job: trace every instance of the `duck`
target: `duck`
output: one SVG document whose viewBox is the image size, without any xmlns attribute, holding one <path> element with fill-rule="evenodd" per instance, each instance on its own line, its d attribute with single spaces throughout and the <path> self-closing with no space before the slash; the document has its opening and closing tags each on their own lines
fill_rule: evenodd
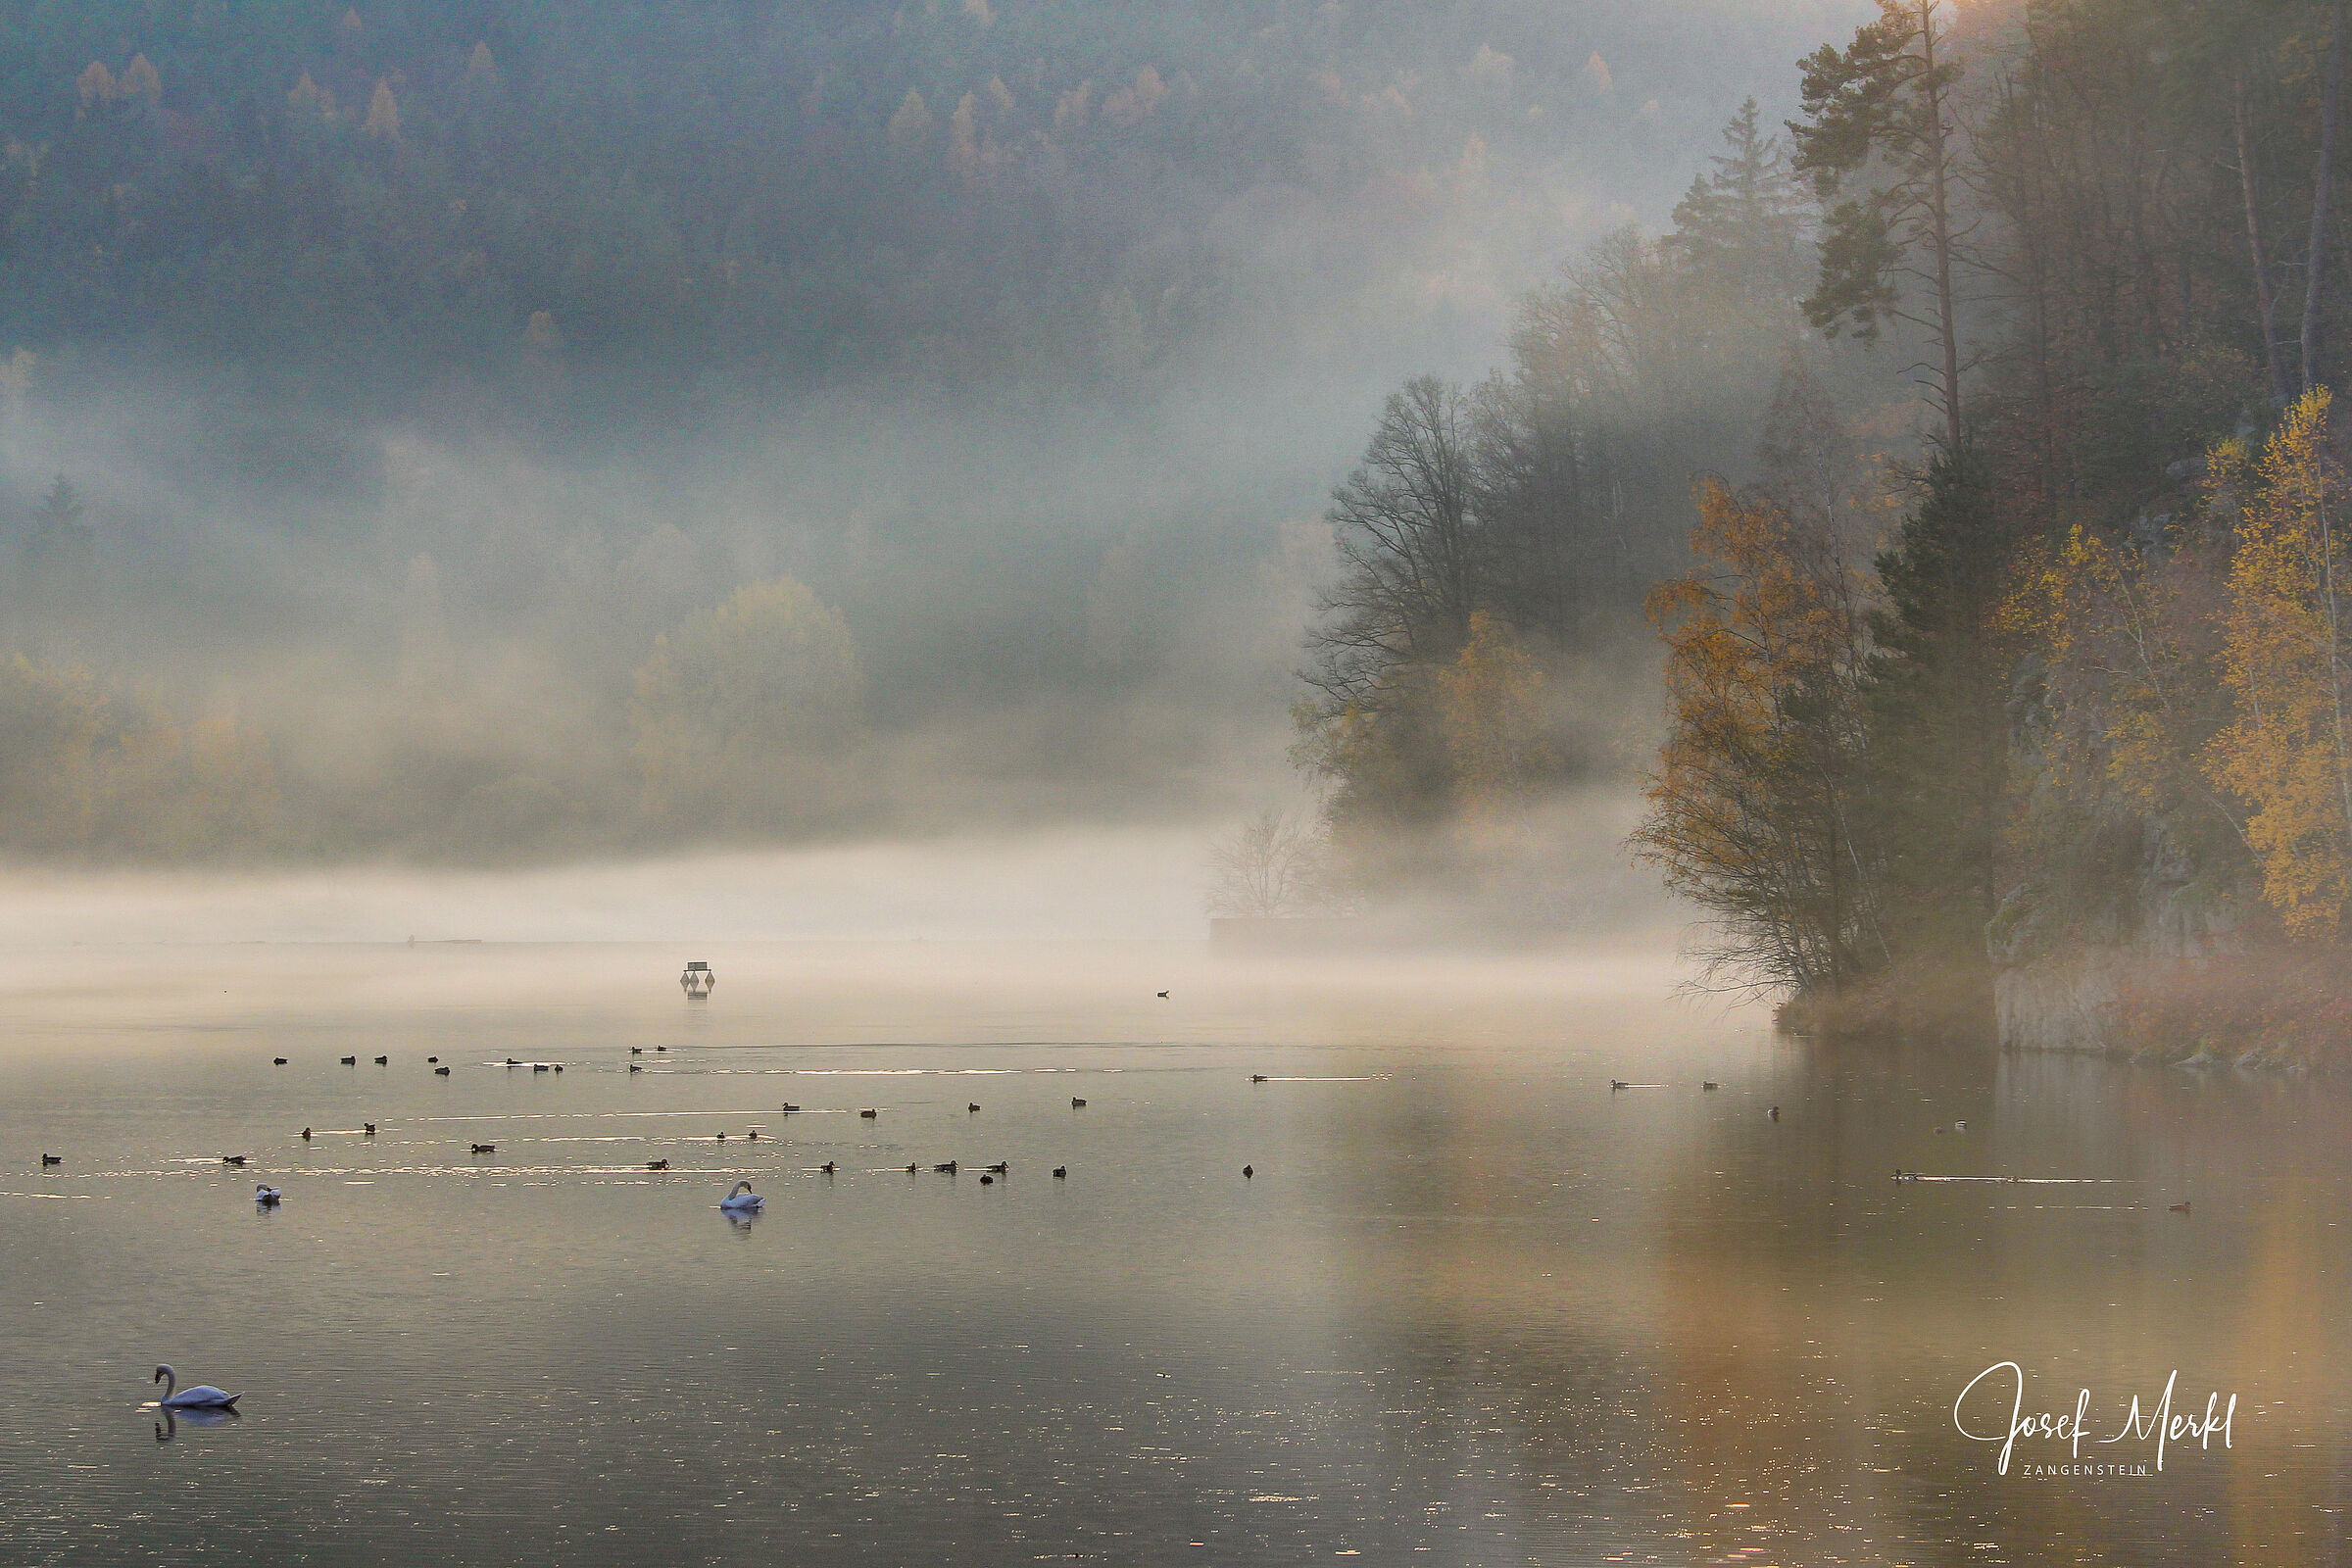
<svg viewBox="0 0 2352 1568">
<path fill-rule="evenodd" d="M 834 1161 L 829 1160 L 824 1162 L 819 1168 L 821 1172 L 830 1176 L 836 1172 L 837 1167 Z"/>
<path fill-rule="evenodd" d="M 374 1059 L 374 1063 L 380 1066 L 388 1064 L 388 1055 L 383 1055 L 379 1054 Z"/>
<path fill-rule="evenodd" d="M 372 1122 L 363 1122 L 364 1136 L 374 1136 L 377 1131 L 377 1125 Z"/>
<path fill-rule="evenodd" d="M 1716 1091 L 1720 1089 L 1721 1084 L 1715 1081 L 1702 1081 L 1701 1087 L 1703 1091 Z"/>
<path fill-rule="evenodd" d="M 748 1131 L 747 1138 L 750 1141 L 758 1141 L 761 1135 L 760 1128 L 754 1127 Z"/>
<path fill-rule="evenodd" d="M 474 1143 L 470 1145 L 471 1153 L 478 1155 L 480 1154 L 495 1153 L 497 1146 L 493 1143 L 488 1144 L 480 1143 Z"/>
<path fill-rule="evenodd" d="M 560 1062 L 553 1064 L 552 1070 L 557 1073 L 562 1073 L 564 1069 L 564 1065 Z"/>
<path fill-rule="evenodd" d="M 282 1066 L 288 1064 L 288 1058 L 281 1056 L 273 1057 L 273 1065 Z"/>
<path fill-rule="evenodd" d="M 973 1113 L 977 1113 L 981 1108 L 978 1102 L 967 1102 L 967 1114 Z"/>
<path fill-rule="evenodd" d="M 2168 1211 L 2173 1213 L 2187 1214 L 2192 1211 L 2192 1204 L 2188 1200 L 2169 1205 Z"/>
<path fill-rule="evenodd" d="M 339 1058 L 340 1064 L 347 1065 L 356 1065 L 357 1058 L 356 1055 L 346 1055 Z"/>
<path fill-rule="evenodd" d="M 641 1063 L 632 1062 L 627 1065 L 627 1072 L 633 1074 L 641 1072 L 643 1068 Z"/>
<path fill-rule="evenodd" d="M 504 1065 L 510 1069 L 520 1065 L 517 1059 L 511 1056 L 505 1059 Z"/>
<path fill-rule="evenodd" d="M 434 1067 L 435 1076 L 450 1076 L 452 1069 L 446 1065 Z"/>
<path fill-rule="evenodd" d="M 662 1171 L 669 1169 L 669 1162 L 665 1157 L 646 1162 L 646 1168 L 653 1171 Z"/>
<path fill-rule="evenodd" d="M 913 1162 L 909 1162 L 905 1168 L 906 1174 L 913 1174 L 917 1173 L 917 1164 Z"/>
<path fill-rule="evenodd" d="M 1169 1000 L 1170 994 L 1168 990 L 1162 990 L 1155 993 L 1158 1000 Z"/>
<path fill-rule="evenodd" d="M 1892 1179 L 1899 1182 L 1907 1181 L 1916 1183 L 1920 1178 L 1920 1172 L 1908 1172 L 1898 1167 L 1893 1172 Z"/>
<path fill-rule="evenodd" d="M 714 1135 L 714 1141 L 723 1144 L 726 1140 L 727 1136 L 723 1131 Z"/>
<path fill-rule="evenodd" d="M 939 1173 L 956 1174 L 958 1169 L 958 1161 L 952 1160 L 947 1162 L 935 1164 L 932 1168 L 934 1172 Z"/>
<path fill-rule="evenodd" d="M 301 1139 L 306 1142 L 312 1141 L 313 1137 L 313 1129 L 307 1126 L 302 1131 L 300 1135 Z"/>
<path fill-rule="evenodd" d="M 176 1372 L 168 1363 L 156 1366 L 151 1382 L 165 1382 L 167 1387 L 166 1395 L 159 1402 L 161 1407 L 169 1410 L 191 1409 L 232 1409 L 241 1396 L 227 1393 L 211 1385 L 198 1385 L 183 1391 L 176 1390 Z"/>
<path fill-rule="evenodd" d="M 40 1157 L 40 1162 L 43 1167 L 61 1165 L 64 1157 L 44 1152 Z"/>
<path fill-rule="evenodd" d="M 437 1055 L 428 1055 L 427 1060 L 428 1065 L 438 1064 L 441 1059 Z"/>
<path fill-rule="evenodd" d="M 634 1047 L 629 1048 L 630 1055 L 641 1055 L 643 1047 Z"/>
<path fill-rule="evenodd" d="M 531 1063 L 532 1072 L 536 1073 L 545 1072 L 551 1069 L 547 1063 Z"/>
<path fill-rule="evenodd" d="M 1250 1075 L 1250 1081 L 1253 1084 L 1261 1084 L 1268 1081 L 1268 1075 L 1260 1073 Z"/>
<path fill-rule="evenodd" d="M 984 1174 L 980 1177 L 980 1185 L 986 1186 L 993 1185 L 995 1179 L 994 1175 Z"/>
<path fill-rule="evenodd" d="M 656 1047 L 658 1054 L 666 1054 L 668 1049 L 665 1045 Z"/>
<path fill-rule="evenodd" d="M 1081 1097 L 1074 1097 L 1070 1100 L 1072 1108 L 1082 1108 L 1086 1106 L 1088 1102 L 1086 1099 Z"/>
<path fill-rule="evenodd" d="M 986 1171 L 1000 1175 L 1008 1174 L 1008 1161 L 1000 1161 L 984 1167 Z"/>
<path fill-rule="evenodd" d="M 278 1189 L 263 1184 L 257 1184 L 255 1199 L 257 1204 L 267 1207 L 275 1207 L 281 1202 L 282 1192 Z"/>
<path fill-rule="evenodd" d="M 787 1113 L 798 1112 L 801 1108 L 797 1103 L 789 1102 L 785 1102 L 780 1107 L 781 1111 Z"/>
<path fill-rule="evenodd" d="M 878 1117 L 878 1109 L 872 1108 L 865 1108 L 858 1112 L 860 1119 L 874 1119 Z"/>
<path fill-rule="evenodd" d="M 1246 1179 L 1253 1179 L 1254 1173 L 1253 1165 L 1250 1164 L 1246 1164 L 1243 1169 L 1242 1173 Z"/>
<path fill-rule="evenodd" d="M 1066 1179 L 1067 1175 L 1067 1170 L 1066 1166 L 1055 1166 L 1052 1173 L 1053 1177 L 1059 1179 Z"/>
<path fill-rule="evenodd" d="M 222 1163 L 227 1165 L 242 1166 L 247 1163 L 248 1156 L 243 1154 L 220 1156 Z"/>
<path fill-rule="evenodd" d="M 1623 1080 L 1611 1079 L 1609 1085 L 1611 1092 L 1626 1090 L 1630 1088 L 1630 1084 Z"/>
<path fill-rule="evenodd" d="M 763 1199 L 754 1193 L 751 1181 L 745 1180 L 738 1182 L 729 1195 L 722 1199 L 719 1205 L 722 1210 L 733 1212 L 757 1213 L 763 1207 Z"/>
</svg>

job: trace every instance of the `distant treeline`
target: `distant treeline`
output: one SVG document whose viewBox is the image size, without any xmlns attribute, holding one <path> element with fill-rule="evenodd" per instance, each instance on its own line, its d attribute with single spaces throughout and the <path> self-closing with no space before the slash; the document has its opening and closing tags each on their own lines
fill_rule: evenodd
<svg viewBox="0 0 2352 1568">
<path fill-rule="evenodd" d="M 1710 951 L 1725 985 L 1764 984 L 1821 1022 L 1952 1023 L 1988 1017 L 1995 967 L 2019 971 L 2089 947 L 2167 962 L 2188 979 L 2123 998 L 2127 1017 L 2188 1050 L 2209 1031 L 2300 1051 L 2347 1016 L 2339 947 L 2352 903 L 2352 421 L 2332 403 L 2352 363 L 2346 271 L 2345 8 L 2329 3 L 2038 0 L 1957 12 L 1946 0 L 1883 0 L 1882 15 L 1802 61 L 1803 112 L 1783 145 L 1803 187 L 1801 283 L 1731 318 L 1750 335 L 1721 361 L 1724 282 L 1686 236 L 1695 210 L 1767 256 L 1796 237 L 1777 224 L 1791 192 L 1774 165 L 1736 145 L 1676 232 L 1618 270 L 1573 272 L 1559 301 L 1616 328 L 1625 275 L 1650 279 L 1648 333 L 1705 391 L 1682 391 L 1665 408 L 1746 408 L 1761 420 L 1743 471 L 1687 434 L 1646 483 L 1698 476 L 1697 562 L 1649 592 L 1664 636 L 1669 728 L 1636 848 L 1712 917 Z M 1616 354 L 1581 351 L 1612 374 L 1547 400 L 1543 333 L 1523 334 L 1513 372 L 1468 400 L 1408 388 L 1333 514 L 1356 569 L 1334 597 L 1308 724 L 1308 760 L 1336 783 L 1335 827 L 1411 803 L 1457 810 L 1500 757 L 1526 789 L 1563 776 L 1533 694 L 1547 655 L 1581 635 L 1551 589 L 1551 561 L 1589 593 L 1620 568 L 1601 520 L 1644 486 L 1625 486 L 1611 414 L 1641 377 Z M 1870 342 L 1921 387 L 1918 444 L 1884 462 L 1886 409 L 1841 385 L 1839 345 Z M 1530 483 L 1517 431 L 1549 427 L 1575 477 Z M 1771 330 L 1798 316 L 1817 345 L 1764 352 Z M 1776 171 L 1768 202 L 1740 179 L 1743 167 Z"/>
<path fill-rule="evenodd" d="M 10 1 L 0 12 L 0 352 L 23 348 L 67 381 L 132 366 L 202 369 L 218 384 L 363 408 L 478 415 L 480 405 L 684 413 L 813 378 L 879 375 L 912 386 L 1128 385 L 1218 335 L 1244 345 L 1266 320 L 1315 318 L 1457 268 L 1449 236 L 1469 218 L 1490 235 L 1547 229 L 1573 211 L 1638 196 L 1618 150 L 1670 142 L 1706 85 L 1684 69 L 1692 55 L 1737 49 L 1746 7 L 1592 4 L 1566 28 L 1500 2 L 1458 7 L 1257 0 L 1108 7 L 1072 0 L 663 0 L 618 7 L 588 0 L 281 0 L 229 6 L 200 0 Z"/>
</svg>

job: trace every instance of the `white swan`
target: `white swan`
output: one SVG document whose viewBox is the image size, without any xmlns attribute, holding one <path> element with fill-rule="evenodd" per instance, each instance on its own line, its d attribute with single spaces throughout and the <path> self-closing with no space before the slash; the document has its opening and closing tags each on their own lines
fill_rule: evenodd
<svg viewBox="0 0 2352 1568">
<path fill-rule="evenodd" d="M 184 1391 L 176 1391 L 176 1371 L 168 1364 L 156 1366 L 151 1382 L 166 1382 L 167 1393 L 159 1402 L 161 1407 L 167 1409 L 230 1409 L 242 1396 L 229 1394 L 216 1387 L 205 1385 L 196 1386 Z"/>
<path fill-rule="evenodd" d="M 748 1180 L 739 1182 L 729 1195 L 722 1200 L 719 1206 L 723 1211 L 756 1213 L 762 1210 L 764 1200 L 752 1192 L 752 1185 Z"/>
<path fill-rule="evenodd" d="M 256 1203 L 265 1206 L 277 1206 L 282 1199 L 281 1190 L 263 1184 L 257 1184 L 255 1199 Z"/>
</svg>

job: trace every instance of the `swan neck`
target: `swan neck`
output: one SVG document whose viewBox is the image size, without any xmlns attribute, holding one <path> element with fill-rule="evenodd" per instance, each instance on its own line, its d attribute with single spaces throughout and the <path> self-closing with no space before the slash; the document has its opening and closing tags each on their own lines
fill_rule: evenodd
<svg viewBox="0 0 2352 1568">
<path fill-rule="evenodd" d="M 168 1364 L 157 1366 L 153 1381 L 166 1381 L 165 1399 L 170 1399 L 175 1391 L 176 1377 L 174 1369 Z"/>
</svg>

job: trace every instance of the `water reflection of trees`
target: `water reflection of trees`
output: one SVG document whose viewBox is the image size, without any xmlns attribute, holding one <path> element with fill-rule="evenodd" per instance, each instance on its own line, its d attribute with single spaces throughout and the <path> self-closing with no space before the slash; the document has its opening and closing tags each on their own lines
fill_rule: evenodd
<svg viewBox="0 0 2352 1568">
<path fill-rule="evenodd" d="M 1391 1494 L 1421 1491 L 1420 1509 L 1481 1512 L 1524 1542 L 1563 1538 L 1594 1550 L 1670 1539 L 1691 1560 L 2106 1562 L 2126 1543 L 2154 1560 L 2340 1562 L 2342 1413 L 2352 1387 L 2341 1322 L 2347 1247 L 2335 1229 L 2352 1136 L 2338 1094 L 2305 1084 L 2041 1057 L 1970 1058 L 1900 1049 L 1789 1053 L 1752 1092 L 1597 1109 L 1587 1071 L 1464 1052 L 1337 1107 L 1361 1214 L 1350 1256 L 1368 1283 L 1366 1316 L 1399 1386 L 1383 1396 Z M 2028 1407 L 2071 1408 L 2078 1386 L 2092 1388 L 2092 1436 L 2112 1433 L 2131 1395 L 2152 1403 L 2178 1367 L 2178 1403 L 2202 1410 L 2208 1389 L 2241 1396 L 2231 1454 L 2172 1451 L 2160 1479 L 2038 1478 L 1995 1473 L 1995 1446 L 1966 1443 L 1951 1426 L 1951 1401 L 1977 1370 L 2005 1358 L 2028 1369 Z M 1897 1183 L 1895 1171 L 2115 1179 L 2107 1186 Z M 2084 1447 L 2087 1462 L 2150 1462 L 2128 1443 Z M 1786 1106 L 1779 1124 L 1758 1113 L 1768 1094 Z"/>
</svg>

